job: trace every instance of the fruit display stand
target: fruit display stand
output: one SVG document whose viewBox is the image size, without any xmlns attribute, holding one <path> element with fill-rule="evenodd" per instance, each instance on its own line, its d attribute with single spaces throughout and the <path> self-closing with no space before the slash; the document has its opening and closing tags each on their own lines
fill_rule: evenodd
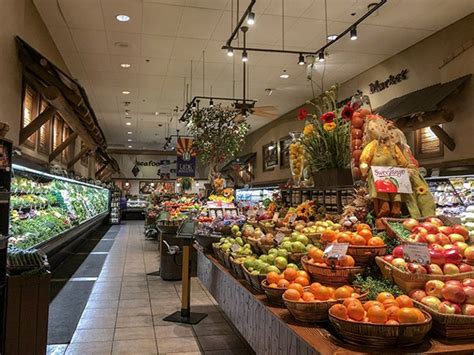
<svg viewBox="0 0 474 355">
<path fill-rule="evenodd" d="M 360 354 L 362 347 L 343 342 L 329 323 L 313 324 L 306 324 L 295 320 L 286 308 L 270 306 L 265 295 L 255 293 L 246 281 L 237 279 L 211 255 L 203 252 L 200 248 L 196 246 L 198 257 L 198 276 L 201 281 L 217 301 L 228 318 L 247 341 L 257 354 Z M 428 337 L 424 342 L 416 346 L 408 347 L 400 347 L 396 349 L 396 353 L 417 353 L 440 354 L 447 353 L 468 354 L 474 351 L 474 341 L 440 340 Z M 395 351 L 394 346 L 375 350 L 379 353 L 386 353 Z"/>
</svg>

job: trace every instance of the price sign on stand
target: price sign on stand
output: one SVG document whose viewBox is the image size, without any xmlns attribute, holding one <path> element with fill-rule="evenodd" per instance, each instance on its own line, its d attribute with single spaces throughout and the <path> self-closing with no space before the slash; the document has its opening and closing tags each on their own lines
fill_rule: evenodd
<svg viewBox="0 0 474 355">
<path fill-rule="evenodd" d="M 323 257 L 329 259 L 340 259 L 341 257 L 346 255 L 348 248 L 349 244 L 347 243 L 332 243 L 325 248 L 324 252 Z"/>
<path fill-rule="evenodd" d="M 289 223 L 292 224 L 296 221 L 297 216 L 298 215 L 295 214 L 291 215 L 291 216 L 289 220 Z"/>
<path fill-rule="evenodd" d="M 277 222 L 279 217 L 279 213 L 277 212 L 275 212 L 273 216 L 272 221 L 276 223 Z"/>
<path fill-rule="evenodd" d="M 233 245 L 232 243 L 231 250 L 232 252 L 236 252 L 240 249 L 240 245 L 235 243 Z"/>
<path fill-rule="evenodd" d="M 286 235 L 280 232 L 279 232 L 275 235 L 275 239 L 278 244 L 280 244 L 282 240 L 285 236 Z"/>
<path fill-rule="evenodd" d="M 431 263 L 428 246 L 426 243 L 405 243 L 403 246 L 403 251 L 405 260 L 409 262 L 415 262 L 421 265 L 427 265 Z"/>
</svg>

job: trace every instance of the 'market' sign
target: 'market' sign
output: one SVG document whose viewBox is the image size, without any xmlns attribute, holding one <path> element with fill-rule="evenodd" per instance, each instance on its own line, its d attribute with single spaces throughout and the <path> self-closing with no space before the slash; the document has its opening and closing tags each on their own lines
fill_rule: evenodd
<svg viewBox="0 0 474 355">
<path fill-rule="evenodd" d="M 376 80 L 376 81 L 369 84 L 370 92 L 372 94 L 382 91 L 386 89 L 390 86 L 396 85 L 397 84 L 402 81 L 407 79 L 407 77 L 408 69 L 403 69 L 401 72 L 395 75 L 390 75 L 386 80 L 382 81 Z"/>
</svg>

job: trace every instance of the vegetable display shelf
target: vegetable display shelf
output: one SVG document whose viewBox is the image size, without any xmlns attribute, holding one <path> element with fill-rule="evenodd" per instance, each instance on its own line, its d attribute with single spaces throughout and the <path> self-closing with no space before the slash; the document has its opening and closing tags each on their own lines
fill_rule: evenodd
<svg viewBox="0 0 474 355">
<path fill-rule="evenodd" d="M 371 350 L 369 344 L 363 349 L 358 346 L 351 345 L 342 341 L 328 323 L 317 324 L 313 323 L 309 325 L 295 320 L 286 308 L 270 306 L 264 294 L 255 294 L 246 281 L 237 279 L 211 255 L 203 252 L 200 248 L 196 246 L 198 257 L 198 277 L 216 300 L 227 317 L 238 330 L 257 354 L 361 354 Z M 474 350 L 474 342 L 458 341 L 454 340 L 443 342 L 437 339 L 428 337 L 422 344 L 416 346 L 391 348 L 378 348 L 372 352 L 382 354 L 389 353 L 406 354 L 410 353 L 441 354 L 453 353 L 460 354 L 472 354 Z"/>
<path fill-rule="evenodd" d="M 106 218 L 109 212 L 109 204 L 110 194 L 108 189 L 98 186 L 38 171 L 21 166 L 13 164 L 13 170 L 11 186 L 10 231 L 10 243 L 21 249 L 38 248 L 47 253 L 52 265 L 63 253 L 59 253 L 65 247 L 74 245 L 76 240 L 78 241 L 83 238 Z"/>
</svg>

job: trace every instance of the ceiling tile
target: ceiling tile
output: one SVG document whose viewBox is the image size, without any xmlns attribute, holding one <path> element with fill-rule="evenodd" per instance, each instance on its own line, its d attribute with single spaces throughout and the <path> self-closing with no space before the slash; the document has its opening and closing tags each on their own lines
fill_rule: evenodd
<svg viewBox="0 0 474 355">
<path fill-rule="evenodd" d="M 216 10 L 195 8 L 186 7 L 183 13 L 177 35 L 181 37 L 209 39 L 221 17 L 221 11 Z"/>
<path fill-rule="evenodd" d="M 225 63 L 232 63 L 233 61 L 233 57 L 229 57 L 226 52 L 226 50 L 222 49 L 223 42 L 221 41 L 209 41 L 206 46 L 205 53 L 206 62 Z M 240 57 L 238 61 L 239 63 L 240 61 Z M 237 57 L 238 53 L 236 53 Z"/>
<path fill-rule="evenodd" d="M 110 55 L 106 54 L 81 53 L 81 57 L 84 67 L 86 71 L 112 71 L 111 61 L 110 60 Z"/>
<path fill-rule="evenodd" d="M 327 2 L 327 15 L 329 21 L 334 20 L 338 20 L 346 14 L 350 16 L 353 11 L 353 7 L 359 4 L 364 3 L 366 7 L 370 1 L 362 1 L 358 2 L 358 0 L 332 0 Z M 325 0 L 314 0 L 312 5 L 305 10 L 302 17 L 309 18 L 324 20 L 325 18 Z M 361 15 L 356 13 L 352 18 L 354 22 Z"/>
<path fill-rule="evenodd" d="M 201 39 L 197 39 L 181 38 L 177 37 L 175 42 L 171 57 L 177 59 L 181 59 L 185 58 L 191 60 L 198 60 L 202 58 L 202 53 L 206 46 L 208 41 Z"/>
<path fill-rule="evenodd" d="M 183 11 L 183 7 L 166 5 L 151 3 L 144 3 L 143 8 L 143 33 L 150 34 L 157 34 L 167 36 L 172 36 L 176 35 L 181 19 Z"/>
<path fill-rule="evenodd" d="M 143 61 L 140 64 L 139 70 L 140 74 L 161 75 L 166 75 L 169 60 L 167 59 L 154 58 L 149 60 L 149 62 Z"/>
<path fill-rule="evenodd" d="M 48 28 L 53 27 L 66 27 L 66 25 L 59 9 L 56 2 L 53 2 L 49 0 L 33 0 L 34 3 L 43 21 L 48 27 Z"/>
<path fill-rule="evenodd" d="M 138 73 L 139 71 L 140 64 L 146 60 L 141 57 L 137 56 L 115 55 L 110 55 L 110 61 L 112 70 L 119 72 L 132 73 Z M 128 68 L 122 68 L 120 64 L 129 64 L 132 66 Z"/>
<path fill-rule="evenodd" d="M 100 0 L 83 0 L 79 1 L 75 0 L 64 0 L 57 2 L 63 14 L 67 24 L 70 28 L 94 30 L 104 30 L 104 25 Z"/>
<path fill-rule="evenodd" d="M 78 51 L 82 52 L 91 53 L 101 53 L 108 54 L 107 41 L 105 31 L 88 30 L 80 29 L 72 29 L 71 31 L 74 42 Z"/>
<path fill-rule="evenodd" d="M 285 16 L 291 16 L 298 17 L 303 16 L 306 10 L 313 4 L 314 0 L 301 0 L 291 1 L 292 0 L 284 2 L 284 8 L 283 8 Z M 264 13 L 272 15 L 279 15 L 281 18 L 282 12 L 282 0 L 272 0 L 266 9 Z M 258 21 L 258 19 L 255 20 Z"/>
<path fill-rule="evenodd" d="M 163 86 L 164 81 L 165 77 L 164 76 L 150 75 L 144 75 L 140 74 L 139 76 L 138 74 L 138 84 L 141 92 L 143 88 L 144 90 L 149 89 L 161 89 Z"/>
<path fill-rule="evenodd" d="M 107 41 L 108 45 L 109 53 L 119 55 L 129 55 L 136 56 L 140 55 L 141 49 L 141 36 L 138 34 L 118 32 L 107 32 Z M 117 44 L 119 43 L 123 43 L 128 45 L 128 47 L 123 47 Z"/>
<path fill-rule="evenodd" d="M 282 38 L 282 21 L 281 16 L 265 15 L 260 15 L 258 21 L 251 27 L 247 33 L 247 42 L 250 44 L 262 44 L 266 45 L 273 44 Z M 291 28 L 297 20 L 297 17 L 285 17 L 285 28 Z"/>
<path fill-rule="evenodd" d="M 143 5 L 141 1 L 123 0 L 101 0 L 102 9 L 106 31 L 113 31 L 135 33 L 142 33 L 142 19 Z M 116 20 L 116 16 L 120 14 L 128 15 L 131 19 L 127 22 L 121 22 Z"/>
<path fill-rule="evenodd" d="M 86 71 L 85 71 L 80 58 L 79 53 L 75 52 L 62 52 L 62 56 L 73 78 L 78 79 L 84 79 L 86 75 Z"/>
<path fill-rule="evenodd" d="M 205 8 L 210 9 L 217 9 L 221 10 L 225 9 L 227 4 L 230 3 L 230 0 L 187 0 L 186 2 L 186 6 L 193 7 Z"/>
<path fill-rule="evenodd" d="M 152 35 L 141 35 L 141 55 L 151 57 L 168 58 L 170 57 L 173 49 L 174 43 L 174 37 L 167 37 Z"/>
<path fill-rule="evenodd" d="M 68 28 L 58 27 L 49 27 L 48 29 L 53 39 L 56 46 L 60 52 L 67 52 L 76 51 L 76 47 L 72 38 L 70 30 Z"/>
</svg>

